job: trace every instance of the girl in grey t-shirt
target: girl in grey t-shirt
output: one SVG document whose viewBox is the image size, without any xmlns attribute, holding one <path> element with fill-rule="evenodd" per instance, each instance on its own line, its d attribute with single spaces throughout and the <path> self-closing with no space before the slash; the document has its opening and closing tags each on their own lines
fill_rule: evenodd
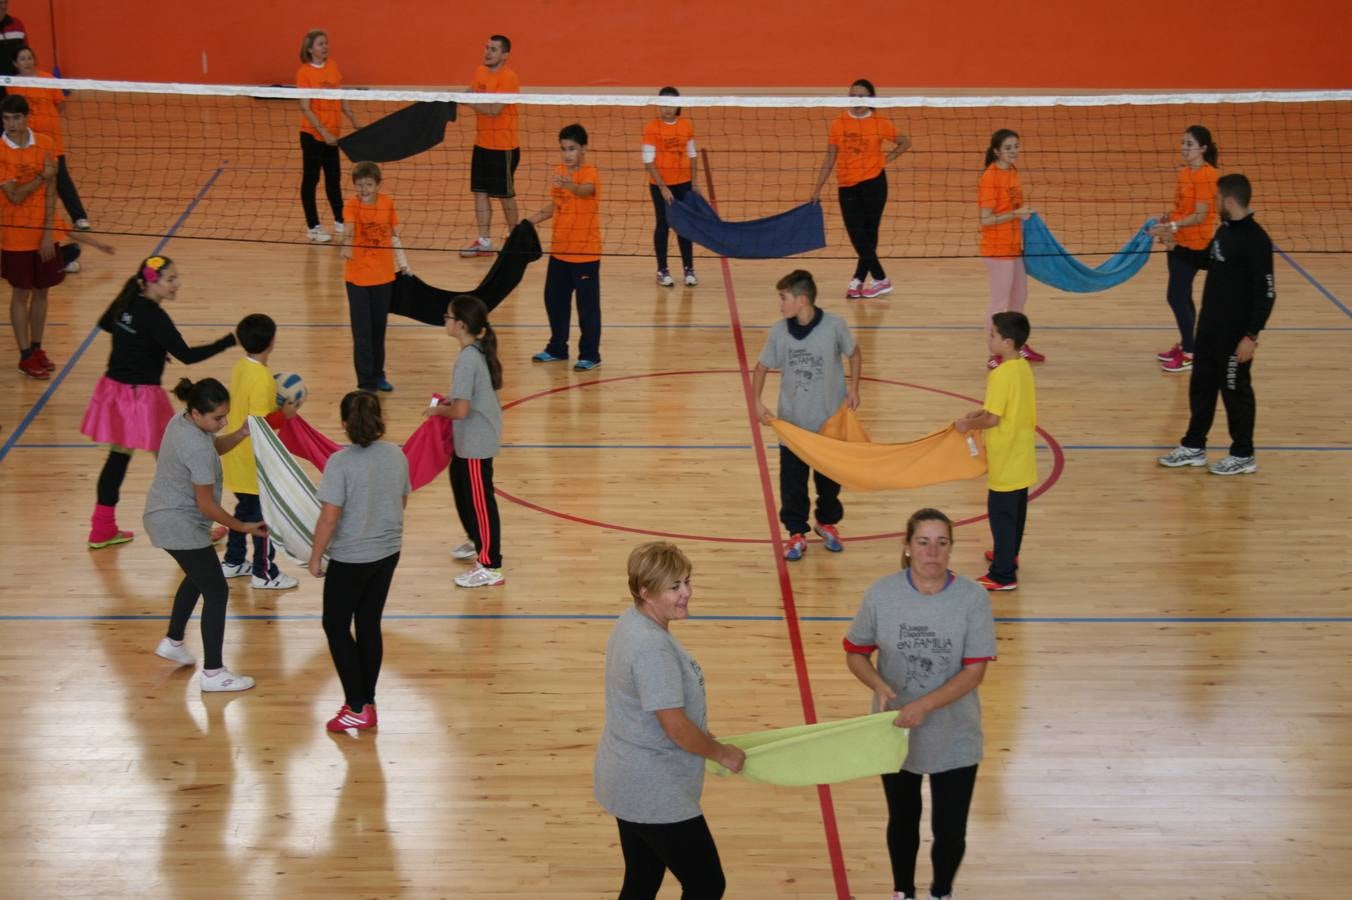
<svg viewBox="0 0 1352 900">
<path fill-rule="evenodd" d="M 241 522 L 221 508 L 222 472 L 220 457 L 249 435 L 247 421 L 236 431 L 221 435 L 230 409 L 229 391 L 216 379 L 208 378 L 194 383 L 183 377 L 174 389 L 174 395 L 186 405 L 186 410 L 169 421 L 160 444 L 155 475 L 147 495 L 143 524 L 152 544 L 170 553 L 185 574 L 175 596 L 167 633 L 154 652 L 161 657 L 183 665 L 193 665 L 196 661 L 184 645 L 186 626 L 200 596 L 203 600 L 201 627 L 205 665 L 198 681 L 203 692 L 248 690 L 255 684 L 253 677 L 233 674 L 221 660 L 229 590 L 210 534 L 212 521 L 247 535 L 267 536 L 266 524 Z"/>
<path fill-rule="evenodd" d="M 907 523 L 902 570 L 877 581 L 869 588 L 844 640 L 848 668 L 855 677 L 873 691 L 873 710 L 897 709 L 896 725 L 910 729 L 908 754 L 900 772 L 882 776 L 889 813 L 887 837 L 894 882 L 894 900 L 916 897 L 915 868 L 920 836 L 922 776 L 929 775 L 934 839 L 931 897 L 947 898 L 965 850 L 966 823 L 983 745 L 977 689 L 988 663 L 996 658 L 994 627 L 988 592 L 975 582 L 954 574 L 947 568 L 952 545 L 952 522 L 939 510 L 921 509 Z M 870 657 L 878 651 L 876 668 Z"/>
</svg>

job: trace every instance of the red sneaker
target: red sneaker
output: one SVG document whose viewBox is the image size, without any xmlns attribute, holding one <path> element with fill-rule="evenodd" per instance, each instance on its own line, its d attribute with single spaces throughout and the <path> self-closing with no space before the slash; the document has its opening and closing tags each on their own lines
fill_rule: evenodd
<svg viewBox="0 0 1352 900">
<path fill-rule="evenodd" d="M 346 705 L 342 706 L 336 715 L 326 723 L 327 730 L 331 732 L 341 732 L 351 729 L 361 730 L 375 727 L 377 723 L 376 710 L 374 704 L 366 704 L 360 713 L 355 713 Z"/>
<path fill-rule="evenodd" d="M 801 534 L 792 534 L 784 552 L 784 558 L 789 561 L 796 561 L 800 559 L 806 551 L 807 547 L 805 535 Z"/>
<path fill-rule="evenodd" d="M 862 290 L 863 286 L 861 280 L 857 279 L 851 279 L 847 286 L 846 293 L 846 299 L 860 299 L 864 296 Z"/>
<path fill-rule="evenodd" d="M 1177 343 L 1166 351 L 1160 352 L 1155 354 L 1156 359 L 1161 362 L 1168 362 L 1176 356 L 1182 353 L 1181 343 Z"/>
<path fill-rule="evenodd" d="M 1019 587 L 1017 581 L 1002 583 L 995 581 L 986 575 L 984 575 L 975 580 L 982 587 L 991 592 L 1016 590 Z"/>
<path fill-rule="evenodd" d="M 1003 356 L 993 356 L 988 359 L 986 366 L 987 368 L 993 370 L 1003 363 Z"/>
<path fill-rule="evenodd" d="M 1042 354 L 1033 349 L 1030 345 L 1024 345 L 1019 351 L 1019 356 L 1031 363 L 1040 363 L 1045 362 L 1046 357 Z"/>
<path fill-rule="evenodd" d="M 816 534 L 822 538 L 825 549 L 831 552 L 840 552 L 844 549 L 838 529 L 834 525 L 817 523 L 814 527 Z"/>
<path fill-rule="evenodd" d="M 18 365 L 18 371 L 22 374 L 30 378 L 37 380 L 50 380 L 50 373 L 43 366 L 36 353 L 31 355 L 26 359 L 21 359 Z"/>
<path fill-rule="evenodd" d="M 986 550 L 984 556 L 987 562 L 994 562 L 994 550 Z M 1018 555 L 1016 558 L 1015 563 L 1016 567 L 1020 564 Z"/>
<path fill-rule="evenodd" d="M 1180 350 L 1177 355 L 1169 360 L 1160 363 L 1161 370 L 1170 374 L 1181 374 L 1191 372 L 1194 360 L 1193 355 Z"/>
<path fill-rule="evenodd" d="M 53 372 L 59 367 L 47 356 L 42 348 L 37 348 L 32 352 L 32 357 L 38 359 L 43 369 L 49 373 Z"/>
</svg>

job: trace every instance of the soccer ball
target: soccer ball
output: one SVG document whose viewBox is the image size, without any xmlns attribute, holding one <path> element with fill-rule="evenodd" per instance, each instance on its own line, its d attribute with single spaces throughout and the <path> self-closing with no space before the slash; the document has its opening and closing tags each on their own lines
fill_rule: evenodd
<svg viewBox="0 0 1352 900">
<path fill-rule="evenodd" d="M 276 402 L 279 407 L 288 402 L 292 402 L 298 406 L 302 404 L 308 393 L 305 384 L 300 374 L 278 372 L 273 376 L 276 383 Z"/>
</svg>

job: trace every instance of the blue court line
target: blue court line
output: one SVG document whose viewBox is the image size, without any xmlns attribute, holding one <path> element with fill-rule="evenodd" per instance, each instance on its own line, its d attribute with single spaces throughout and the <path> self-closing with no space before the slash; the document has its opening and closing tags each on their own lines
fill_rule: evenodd
<svg viewBox="0 0 1352 900">
<path fill-rule="evenodd" d="M 503 443 L 503 449 L 586 450 L 723 451 L 751 450 L 752 444 L 626 444 L 572 443 Z M 1173 444 L 1159 445 L 1062 444 L 1062 449 L 1069 451 L 1159 451 L 1173 449 Z M 1259 445 L 1254 449 L 1266 452 L 1352 452 L 1352 445 L 1319 446 L 1315 445 L 1281 446 L 1277 445 Z M 98 450 L 103 446 L 87 442 L 68 443 L 25 443 L 15 445 L 14 449 L 25 450 L 39 449 L 50 450 Z M 1037 450 L 1044 451 L 1050 449 L 1046 444 L 1037 444 Z M 778 443 L 766 442 L 766 448 L 778 448 Z"/>
<path fill-rule="evenodd" d="M 96 321 L 91 330 L 33 406 L 13 430 L 0 448 L 0 463 L 4 460 L 26 430 L 36 418 L 95 340 L 101 330 Z M 158 255 L 183 225 L 225 169 L 229 161 L 223 161 L 201 188 L 170 228 L 155 246 L 149 255 Z"/>
<path fill-rule="evenodd" d="M 1329 290 L 1300 265 L 1285 251 L 1274 247 L 1277 253 L 1318 291 L 1350 318 L 1352 318 L 1352 310 L 1342 302 Z"/>
<path fill-rule="evenodd" d="M 1352 616 L 1133 616 L 1111 617 L 1073 616 L 1049 617 L 995 617 L 996 622 L 1002 624 L 1293 624 L 1352 623 Z M 383 616 L 384 620 L 449 621 L 503 620 L 526 621 L 614 621 L 619 614 L 476 614 L 408 614 L 388 613 Z M 10 622 L 117 621 L 167 621 L 171 617 L 165 614 L 49 615 L 0 615 L 0 621 Z M 322 621 L 321 614 L 230 614 L 227 619 L 243 621 Z M 695 615 L 688 618 L 693 621 L 750 622 L 784 622 L 783 615 Z M 804 616 L 799 617 L 802 622 L 847 623 L 853 621 L 853 616 Z"/>
<path fill-rule="evenodd" d="M 1176 332 L 1176 325 L 1131 325 L 1099 324 L 1095 325 L 1038 325 L 1038 331 L 1094 332 L 1109 331 Z M 970 332 L 978 330 L 974 325 L 877 325 L 851 324 L 851 330 L 863 332 Z M 728 323 L 607 323 L 605 329 L 644 329 L 731 330 Z M 1352 326 L 1276 326 L 1265 328 L 1264 332 L 1291 333 L 1339 333 L 1352 331 Z M 279 322 L 278 327 L 282 329 L 349 329 L 351 324 L 345 322 Z M 545 330 L 549 328 L 548 323 L 494 323 L 495 330 Z M 178 328 L 235 328 L 237 323 L 194 322 L 190 323 L 176 322 Z M 423 323 L 390 321 L 386 327 L 393 329 L 427 329 L 435 327 Z M 768 330 L 772 325 L 744 324 L 743 330 Z"/>
</svg>

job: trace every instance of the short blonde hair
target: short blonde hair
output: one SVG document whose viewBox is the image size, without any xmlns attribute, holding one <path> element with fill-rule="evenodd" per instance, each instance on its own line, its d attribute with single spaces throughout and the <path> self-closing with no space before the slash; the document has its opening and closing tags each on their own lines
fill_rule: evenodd
<svg viewBox="0 0 1352 900">
<path fill-rule="evenodd" d="M 300 61 L 304 63 L 312 63 L 311 51 L 313 44 L 318 37 L 323 36 L 327 37 L 327 32 L 322 29 L 311 29 L 304 36 L 300 49 Z"/>
<path fill-rule="evenodd" d="M 693 568 L 689 558 L 675 545 L 669 542 L 659 541 L 642 544 L 635 548 L 629 556 L 627 566 L 629 590 L 635 606 L 641 606 L 643 602 L 642 592 L 645 588 L 651 594 L 664 590 L 673 582 L 688 577 Z"/>
</svg>

